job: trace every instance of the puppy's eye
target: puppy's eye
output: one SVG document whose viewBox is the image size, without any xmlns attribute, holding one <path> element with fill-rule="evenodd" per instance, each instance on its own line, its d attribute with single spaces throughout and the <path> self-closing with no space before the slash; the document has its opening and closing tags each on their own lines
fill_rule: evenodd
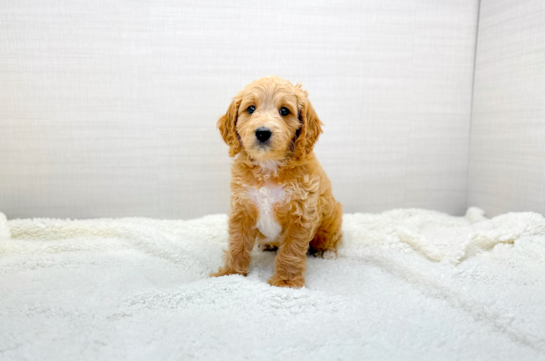
<svg viewBox="0 0 545 361">
<path fill-rule="evenodd" d="M 255 106 L 251 105 L 253 106 L 249 106 L 247 109 L 247 111 L 250 115 L 251 114 L 255 111 Z"/>
<path fill-rule="evenodd" d="M 288 108 L 284 107 L 282 107 L 281 109 L 280 107 L 279 113 L 283 116 L 287 116 L 290 112 Z"/>
</svg>

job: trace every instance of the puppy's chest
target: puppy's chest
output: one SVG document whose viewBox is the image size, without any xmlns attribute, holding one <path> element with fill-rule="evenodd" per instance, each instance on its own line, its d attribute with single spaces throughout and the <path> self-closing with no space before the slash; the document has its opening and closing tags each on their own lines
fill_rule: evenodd
<svg viewBox="0 0 545 361">
<path fill-rule="evenodd" d="M 248 194 L 250 199 L 258 208 L 259 212 L 259 216 L 256 223 L 256 226 L 261 233 L 269 239 L 273 240 L 279 236 L 282 230 L 282 226 L 278 221 L 275 212 L 275 206 L 279 204 L 287 204 L 289 201 L 288 191 L 281 185 L 270 184 L 268 183 L 261 187 L 249 187 Z"/>
</svg>

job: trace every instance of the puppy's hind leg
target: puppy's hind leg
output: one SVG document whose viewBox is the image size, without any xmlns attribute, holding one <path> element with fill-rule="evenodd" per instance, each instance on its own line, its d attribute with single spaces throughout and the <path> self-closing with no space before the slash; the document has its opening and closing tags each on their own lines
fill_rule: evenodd
<svg viewBox="0 0 545 361">
<path fill-rule="evenodd" d="M 258 246 L 259 250 L 264 251 L 262 252 L 266 252 L 268 251 L 273 252 L 278 250 L 278 248 L 276 245 L 265 243 L 260 243 Z"/>
<path fill-rule="evenodd" d="M 324 258 L 325 259 L 333 259 L 337 258 L 337 249 L 342 237 L 342 206 L 336 200 L 331 210 L 323 219 L 322 222 L 309 246 L 309 252 L 315 256 Z"/>
<path fill-rule="evenodd" d="M 278 248 L 275 242 L 265 236 L 259 231 L 258 230 L 257 239 L 258 249 L 261 251 L 265 252 L 269 251 L 273 252 L 278 250 Z"/>
</svg>

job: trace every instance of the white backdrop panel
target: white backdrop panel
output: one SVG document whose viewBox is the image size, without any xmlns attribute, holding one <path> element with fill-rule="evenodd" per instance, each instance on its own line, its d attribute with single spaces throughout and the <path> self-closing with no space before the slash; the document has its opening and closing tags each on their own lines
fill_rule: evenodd
<svg viewBox="0 0 545 361">
<path fill-rule="evenodd" d="M 272 73 L 303 84 L 326 127 L 315 151 L 332 179 L 335 194 L 348 212 L 386 210 L 395 207 L 423 207 L 459 214 L 465 209 L 471 96 L 478 0 L 291 1 L 115 1 L 3 0 L 0 12 L 0 209 L 10 217 L 69 217 L 146 216 L 164 218 L 189 218 L 228 211 L 229 158 L 214 124 L 237 91 L 252 80 Z"/>
<path fill-rule="evenodd" d="M 545 214 L 545 2 L 541 0 L 510 0 L 506 1 L 482 0 L 476 64 L 474 101 L 470 153 L 468 204 L 481 206 L 490 216 L 512 211 L 533 211 Z"/>
</svg>

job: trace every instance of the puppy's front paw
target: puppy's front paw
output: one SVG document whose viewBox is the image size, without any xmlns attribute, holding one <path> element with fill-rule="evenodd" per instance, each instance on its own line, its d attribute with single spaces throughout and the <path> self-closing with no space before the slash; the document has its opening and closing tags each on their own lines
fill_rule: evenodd
<svg viewBox="0 0 545 361">
<path fill-rule="evenodd" d="M 300 288 L 304 286 L 304 277 L 301 275 L 289 280 L 285 280 L 281 278 L 276 274 L 275 273 L 268 281 L 269 284 L 273 286 L 279 287 L 283 287 Z"/>
<path fill-rule="evenodd" d="M 234 270 L 229 269 L 221 266 L 217 272 L 213 272 L 208 275 L 211 277 L 219 277 L 234 274 L 240 274 L 244 276 L 248 275 L 247 274 L 247 272 L 238 272 Z"/>
</svg>

